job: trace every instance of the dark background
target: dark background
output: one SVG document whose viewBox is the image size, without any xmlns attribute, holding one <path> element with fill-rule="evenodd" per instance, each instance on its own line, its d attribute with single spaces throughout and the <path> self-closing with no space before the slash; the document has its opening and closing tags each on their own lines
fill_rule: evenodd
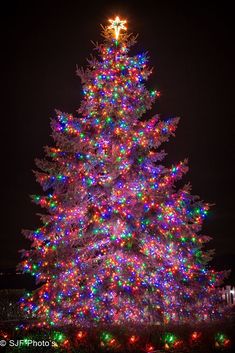
<svg viewBox="0 0 235 353">
<path fill-rule="evenodd" d="M 209 246 L 217 251 L 213 264 L 219 269 L 234 268 L 228 283 L 235 284 L 234 254 L 235 250 L 233 219 L 234 207 L 233 182 L 234 100 L 234 45 L 232 33 L 234 18 L 234 12 L 227 1 L 219 5 L 207 3 L 193 2 L 145 1 L 141 2 L 125 1 L 96 2 L 64 1 L 22 1 L 8 2 L 7 7 L 2 9 L 1 72 L 1 97 L 3 98 L 1 106 L 1 164 L 2 168 L 1 199 L 1 254 L 0 271 L 5 272 L 13 271 L 19 259 L 18 250 L 30 246 L 20 233 L 22 228 L 34 229 L 40 224 L 36 213 L 41 210 L 31 203 L 28 195 L 42 192 L 33 175 L 34 157 L 43 157 L 43 146 L 51 143 L 49 122 L 56 108 L 73 114 L 79 106 L 81 97 L 81 85 L 79 79 L 75 74 L 76 66 L 84 66 L 93 48 L 90 40 L 101 41 L 100 32 L 100 24 L 108 24 L 107 20 L 117 14 L 128 20 L 128 30 L 134 33 L 139 33 L 138 43 L 131 53 L 149 51 L 150 65 L 154 67 L 154 73 L 146 86 L 159 89 L 162 95 L 149 115 L 158 112 L 164 117 L 174 115 L 182 117 L 176 135 L 169 143 L 164 145 L 168 155 L 165 163 L 170 164 L 188 157 L 190 170 L 184 180 L 192 183 L 194 194 L 200 195 L 202 199 L 215 205 L 211 210 L 203 228 L 203 233 L 214 237 Z M 5 282 L 4 286 L 15 286 Z"/>
</svg>

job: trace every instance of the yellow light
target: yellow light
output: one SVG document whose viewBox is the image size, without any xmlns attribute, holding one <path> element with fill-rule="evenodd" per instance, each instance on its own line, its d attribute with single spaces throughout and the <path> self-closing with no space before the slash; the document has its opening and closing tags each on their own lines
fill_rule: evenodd
<svg viewBox="0 0 235 353">
<path fill-rule="evenodd" d="M 120 33 L 120 30 L 126 30 L 127 28 L 126 29 L 125 25 L 127 21 L 125 20 L 120 20 L 119 16 L 115 16 L 117 17 L 113 20 L 111 19 L 109 19 L 109 22 L 112 24 L 107 28 L 112 29 L 113 29 L 115 33 L 115 37 L 117 41 Z"/>
</svg>

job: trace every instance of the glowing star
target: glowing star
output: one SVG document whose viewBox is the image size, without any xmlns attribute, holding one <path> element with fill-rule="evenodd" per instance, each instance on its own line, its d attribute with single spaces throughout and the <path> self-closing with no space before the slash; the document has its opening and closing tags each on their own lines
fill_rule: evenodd
<svg viewBox="0 0 235 353">
<path fill-rule="evenodd" d="M 120 30 L 124 30 L 128 29 L 123 25 L 125 25 L 127 21 L 125 20 L 120 20 L 120 19 L 117 15 L 116 18 L 114 20 L 110 19 L 109 18 L 109 22 L 112 24 L 107 28 L 112 29 L 113 29 L 115 33 L 115 37 L 117 41 L 120 33 Z"/>
</svg>

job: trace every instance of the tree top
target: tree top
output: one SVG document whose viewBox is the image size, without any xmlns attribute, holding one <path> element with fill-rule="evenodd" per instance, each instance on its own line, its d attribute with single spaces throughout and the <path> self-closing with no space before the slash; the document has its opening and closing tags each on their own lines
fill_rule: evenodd
<svg viewBox="0 0 235 353">
<path fill-rule="evenodd" d="M 118 17 L 120 16 L 116 16 L 114 20 L 113 19 L 109 19 L 109 22 L 112 24 L 107 28 L 113 31 L 115 35 L 115 39 L 118 40 L 119 36 L 121 30 L 127 30 L 127 27 L 125 25 L 127 21 L 126 20 L 122 20 Z"/>
</svg>

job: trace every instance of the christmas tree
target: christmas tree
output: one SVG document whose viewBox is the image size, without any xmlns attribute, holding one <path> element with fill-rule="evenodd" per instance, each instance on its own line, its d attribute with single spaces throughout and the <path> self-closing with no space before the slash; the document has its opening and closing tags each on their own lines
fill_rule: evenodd
<svg viewBox="0 0 235 353">
<path fill-rule="evenodd" d="M 41 216 L 42 226 L 35 231 L 24 231 L 25 236 L 32 241 L 31 250 L 23 250 L 23 259 L 20 265 L 23 272 L 32 274 L 40 286 L 37 290 L 21 299 L 21 308 L 35 319 L 37 326 L 113 323 L 185 322 L 215 319 L 219 313 L 220 296 L 216 287 L 221 282 L 223 275 L 209 268 L 210 252 L 204 250 L 203 246 L 210 238 L 200 234 L 202 223 L 210 206 L 191 194 L 189 185 L 176 188 L 175 184 L 187 171 L 187 160 L 166 168 L 161 163 L 166 153 L 158 147 L 175 132 L 179 118 L 162 119 L 157 115 L 150 117 L 145 115 L 159 94 L 156 90 L 149 91 L 144 83 L 152 72 L 147 66 L 148 58 L 146 54 L 132 56 L 128 55 L 130 47 L 135 43 L 136 37 L 126 33 L 126 22 L 116 17 L 103 31 L 104 43 L 95 45 L 99 59 L 92 57 L 86 70 L 77 70 L 83 85 L 83 98 L 77 116 L 57 111 L 57 117 L 52 120 L 52 136 L 56 145 L 45 148 L 47 159 L 35 161 L 40 171 L 35 172 L 37 180 L 47 194 L 43 196 L 33 195 L 33 201 L 48 211 Z"/>
</svg>

